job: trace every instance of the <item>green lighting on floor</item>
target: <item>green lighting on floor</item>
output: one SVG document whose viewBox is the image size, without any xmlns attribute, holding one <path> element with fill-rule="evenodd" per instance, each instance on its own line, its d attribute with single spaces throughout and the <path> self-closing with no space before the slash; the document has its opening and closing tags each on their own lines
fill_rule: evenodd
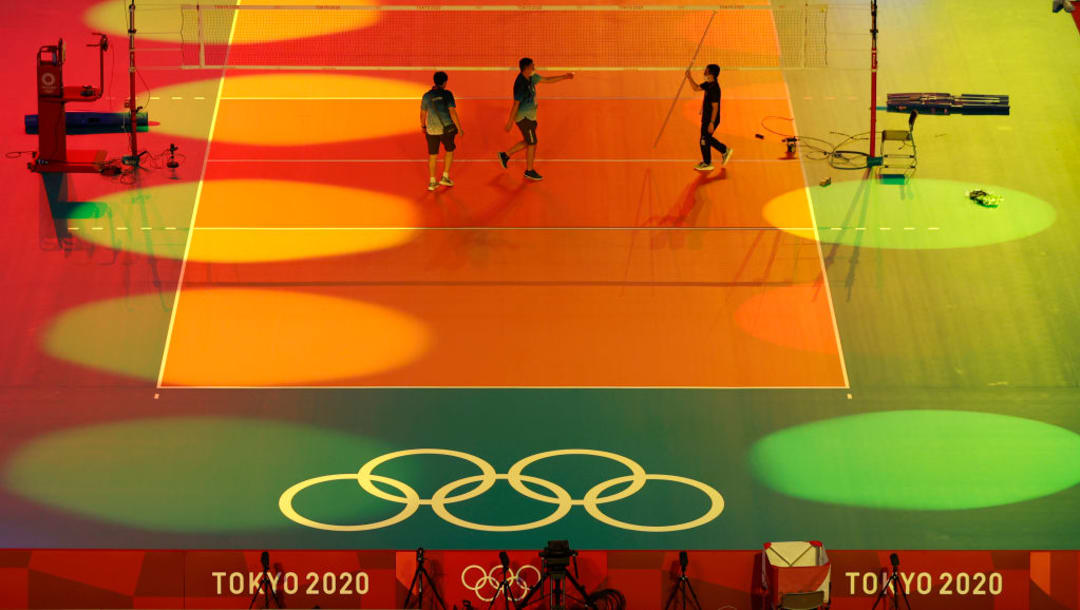
<svg viewBox="0 0 1080 610">
<path fill-rule="evenodd" d="M 147 380 L 157 380 L 174 295 L 171 291 L 131 296 L 89 303 L 64 312 L 53 321 L 42 336 L 43 349 L 53 357 L 91 368 Z"/>
<path fill-rule="evenodd" d="M 819 237 L 822 242 L 869 248 L 910 249 L 941 249 L 974 247 L 1016 240 L 1039 233 L 1054 223 L 1057 214 L 1052 204 L 1027 193 L 990 184 L 920 178 L 916 176 L 903 185 L 883 184 L 877 178 L 837 180 L 827 187 L 814 186 L 809 189 L 813 204 Z M 776 197 L 765 206 L 764 217 L 777 226 L 784 226 L 790 208 L 805 205 L 801 190 Z M 1004 198 L 999 208 L 989 208 L 978 205 L 969 199 L 968 191 L 981 189 Z"/>
<path fill-rule="evenodd" d="M 104 521 L 143 529 L 182 532 L 222 532 L 294 527 L 278 510 L 278 495 L 297 481 L 322 474 L 355 472 L 368 458 L 390 451 L 387 446 L 364 437 L 288 422 L 222 417 L 189 417 L 132 420 L 63 430 L 29 442 L 7 462 L 3 478 L 7 490 L 41 504 Z M 388 502 L 374 501 L 355 483 L 343 483 L 303 497 L 305 513 L 330 521 L 374 520 L 390 515 L 401 507 Z"/>
<path fill-rule="evenodd" d="M 929 510 L 973 509 L 1024 501 L 1056 493 L 1080 482 L 1080 435 L 1060 427 L 1028 419 L 987 413 L 927 410 L 881 412 L 824 420 L 780 430 L 756 442 L 749 454 L 755 477 L 776 491 L 807 500 L 873 508 Z"/>
<path fill-rule="evenodd" d="M 68 223 L 73 235 L 81 240 L 116 250 L 132 252 L 160 258 L 177 259 L 183 258 L 198 182 L 180 182 L 150 187 L 134 187 L 99 196 L 92 204 L 94 213 L 68 214 Z"/>
</svg>

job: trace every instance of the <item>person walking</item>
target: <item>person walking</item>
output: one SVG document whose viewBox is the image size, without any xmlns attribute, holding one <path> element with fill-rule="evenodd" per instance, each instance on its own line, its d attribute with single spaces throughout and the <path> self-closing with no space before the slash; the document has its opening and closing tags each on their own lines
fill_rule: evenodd
<svg viewBox="0 0 1080 610">
<path fill-rule="evenodd" d="M 719 124 L 720 114 L 721 90 L 717 81 L 720 70 L 719 66 L 715 64 L 708 64 L 704 71 L 704 80 L 701 84 L 695 83 L 688 68 L 685 73 L 685 77 L 694 91 L 704 91 L 701 113 L 701 124 L 699 144 L 703 161 L 693 168 L 699 171 L 711 171 L 715 168 L 712 164 L 711 148 L 716 148 L 722 155 L 722 166 L 726 165 L 732 153 L 732 149 L 712 136 Z"/>
<path fill-rule="evenodd" d="M 536 73 L 532 58 L 524 57 L 519 60 L 519 74 L 515 80 L 513 91 L 514 102 L 504 129 L 509 132 L 516 123 L 522 135 L 522 140 L 515 144 L 507 151 L 498 153 L 498 159 L 503 168 L 507 168 L 511 156 L 522 149 L 526 149 L 526 170 L 523 175 L 528 179 L 538 181 L 544 178 L 534 169 L 537 141 L 537 119 L 536 84 L 541 83 L 551 83 L 574 78 L 574 72 L 568 72 L 557 76 L 545 77 Z"/>
<path fill-rule="evenodd" d="M 429 182 L 428 191 L 435 191 L 438 184 L 451 188 L 455 184 L 450 177 L 450 172 L 456 147 L 455 136 L 464 134 L 456 109 L 456 103 L 452 92 L 445 87 L 449 77 L 444 71 L 436 71 L 433 76 L 434 85 L 421 99 L 420 123 L 426 137 L 428 149 Z M 436 183 L 437 158 L 440 145 L 445 149 L 444 169 L 441 179 Z"/>
</svg>

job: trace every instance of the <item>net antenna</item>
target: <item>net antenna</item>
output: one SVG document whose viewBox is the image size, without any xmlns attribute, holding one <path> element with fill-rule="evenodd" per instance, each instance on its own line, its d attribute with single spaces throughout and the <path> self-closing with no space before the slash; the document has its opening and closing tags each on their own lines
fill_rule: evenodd
<svg viewBox="0 0 1080 610">
<path fill-rule="evenodd" d="M 655 149 L 660 140 L 672 113 L 678 101 L 686 81 L 685 77 L 680 80 L 680 84 L 667 114 L 663 122 L 659 132 L 654 142 L 653 147 Z M 702 36 L 691 60 L 687 68 L 687 71 L 691 70 L 699 54 L 717 12 L 714 10 L 711 14 Z"/>
</svg>

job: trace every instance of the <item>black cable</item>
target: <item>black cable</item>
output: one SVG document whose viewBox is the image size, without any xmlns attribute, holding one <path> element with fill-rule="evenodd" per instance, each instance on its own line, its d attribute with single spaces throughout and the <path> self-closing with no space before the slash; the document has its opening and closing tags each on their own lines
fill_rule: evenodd
<svg viewBox="0 0 1080 610">
<path fill-rule="evenodd" d="M 804 157 L 811 160 L 822 161 L 827 161 L 832 168 L 840 170 L 854 170 L 865 169 L 868 165 L 869 154 L 864 152 L 845 149 L 841 148 L 849 143 L 868 139 L 869 131 L 853 135 L 833 131 L 829 133 L 845 137 L 838 143 L 834 143 L 824 138 L 784 133 L 771 128 L 766 123 L 769 119 L 790 121 L 794 118 L 770 115 L 761 120 L 760 125 L 764 130 L 781 137 L 805 150 Z M 825 146 L 808 143 L 817 141 Z"/>
<path fill-rule="evenodd" d="M 144 79 L 140 70 L 136 69 L 136 74 L 146 90 L 147 98 L 145 104 L 142 105 L 142 109 L 147 113 L 149 112 L 149 108 L 151 95 L 151 89 L 148 84 Z"/>
</svg>

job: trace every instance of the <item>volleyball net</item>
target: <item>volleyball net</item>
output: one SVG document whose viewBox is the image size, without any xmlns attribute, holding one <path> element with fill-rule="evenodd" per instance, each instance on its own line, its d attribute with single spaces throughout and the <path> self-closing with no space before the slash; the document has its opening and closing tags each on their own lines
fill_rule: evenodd
<svg viewBox="0 0 1080 610">
<path fill-rule="evenodd" d="M 186 4 L 181 6 L 182 66 L 192 68 L 310 69 L 343 70 L 402 68 L 513 68 L 524 54 L 535 58 L 541 67 L 683 69 L 696 48 L 713 12 L 717 13 L 699 53 L 701 63 L 715 63 L 726 69 L 823 68 L 829 64 L 828 33 L 829 5 L 680 7 L 666 6 L 438 6 L 344 5 L 337 6 Z"/>
</svg>

